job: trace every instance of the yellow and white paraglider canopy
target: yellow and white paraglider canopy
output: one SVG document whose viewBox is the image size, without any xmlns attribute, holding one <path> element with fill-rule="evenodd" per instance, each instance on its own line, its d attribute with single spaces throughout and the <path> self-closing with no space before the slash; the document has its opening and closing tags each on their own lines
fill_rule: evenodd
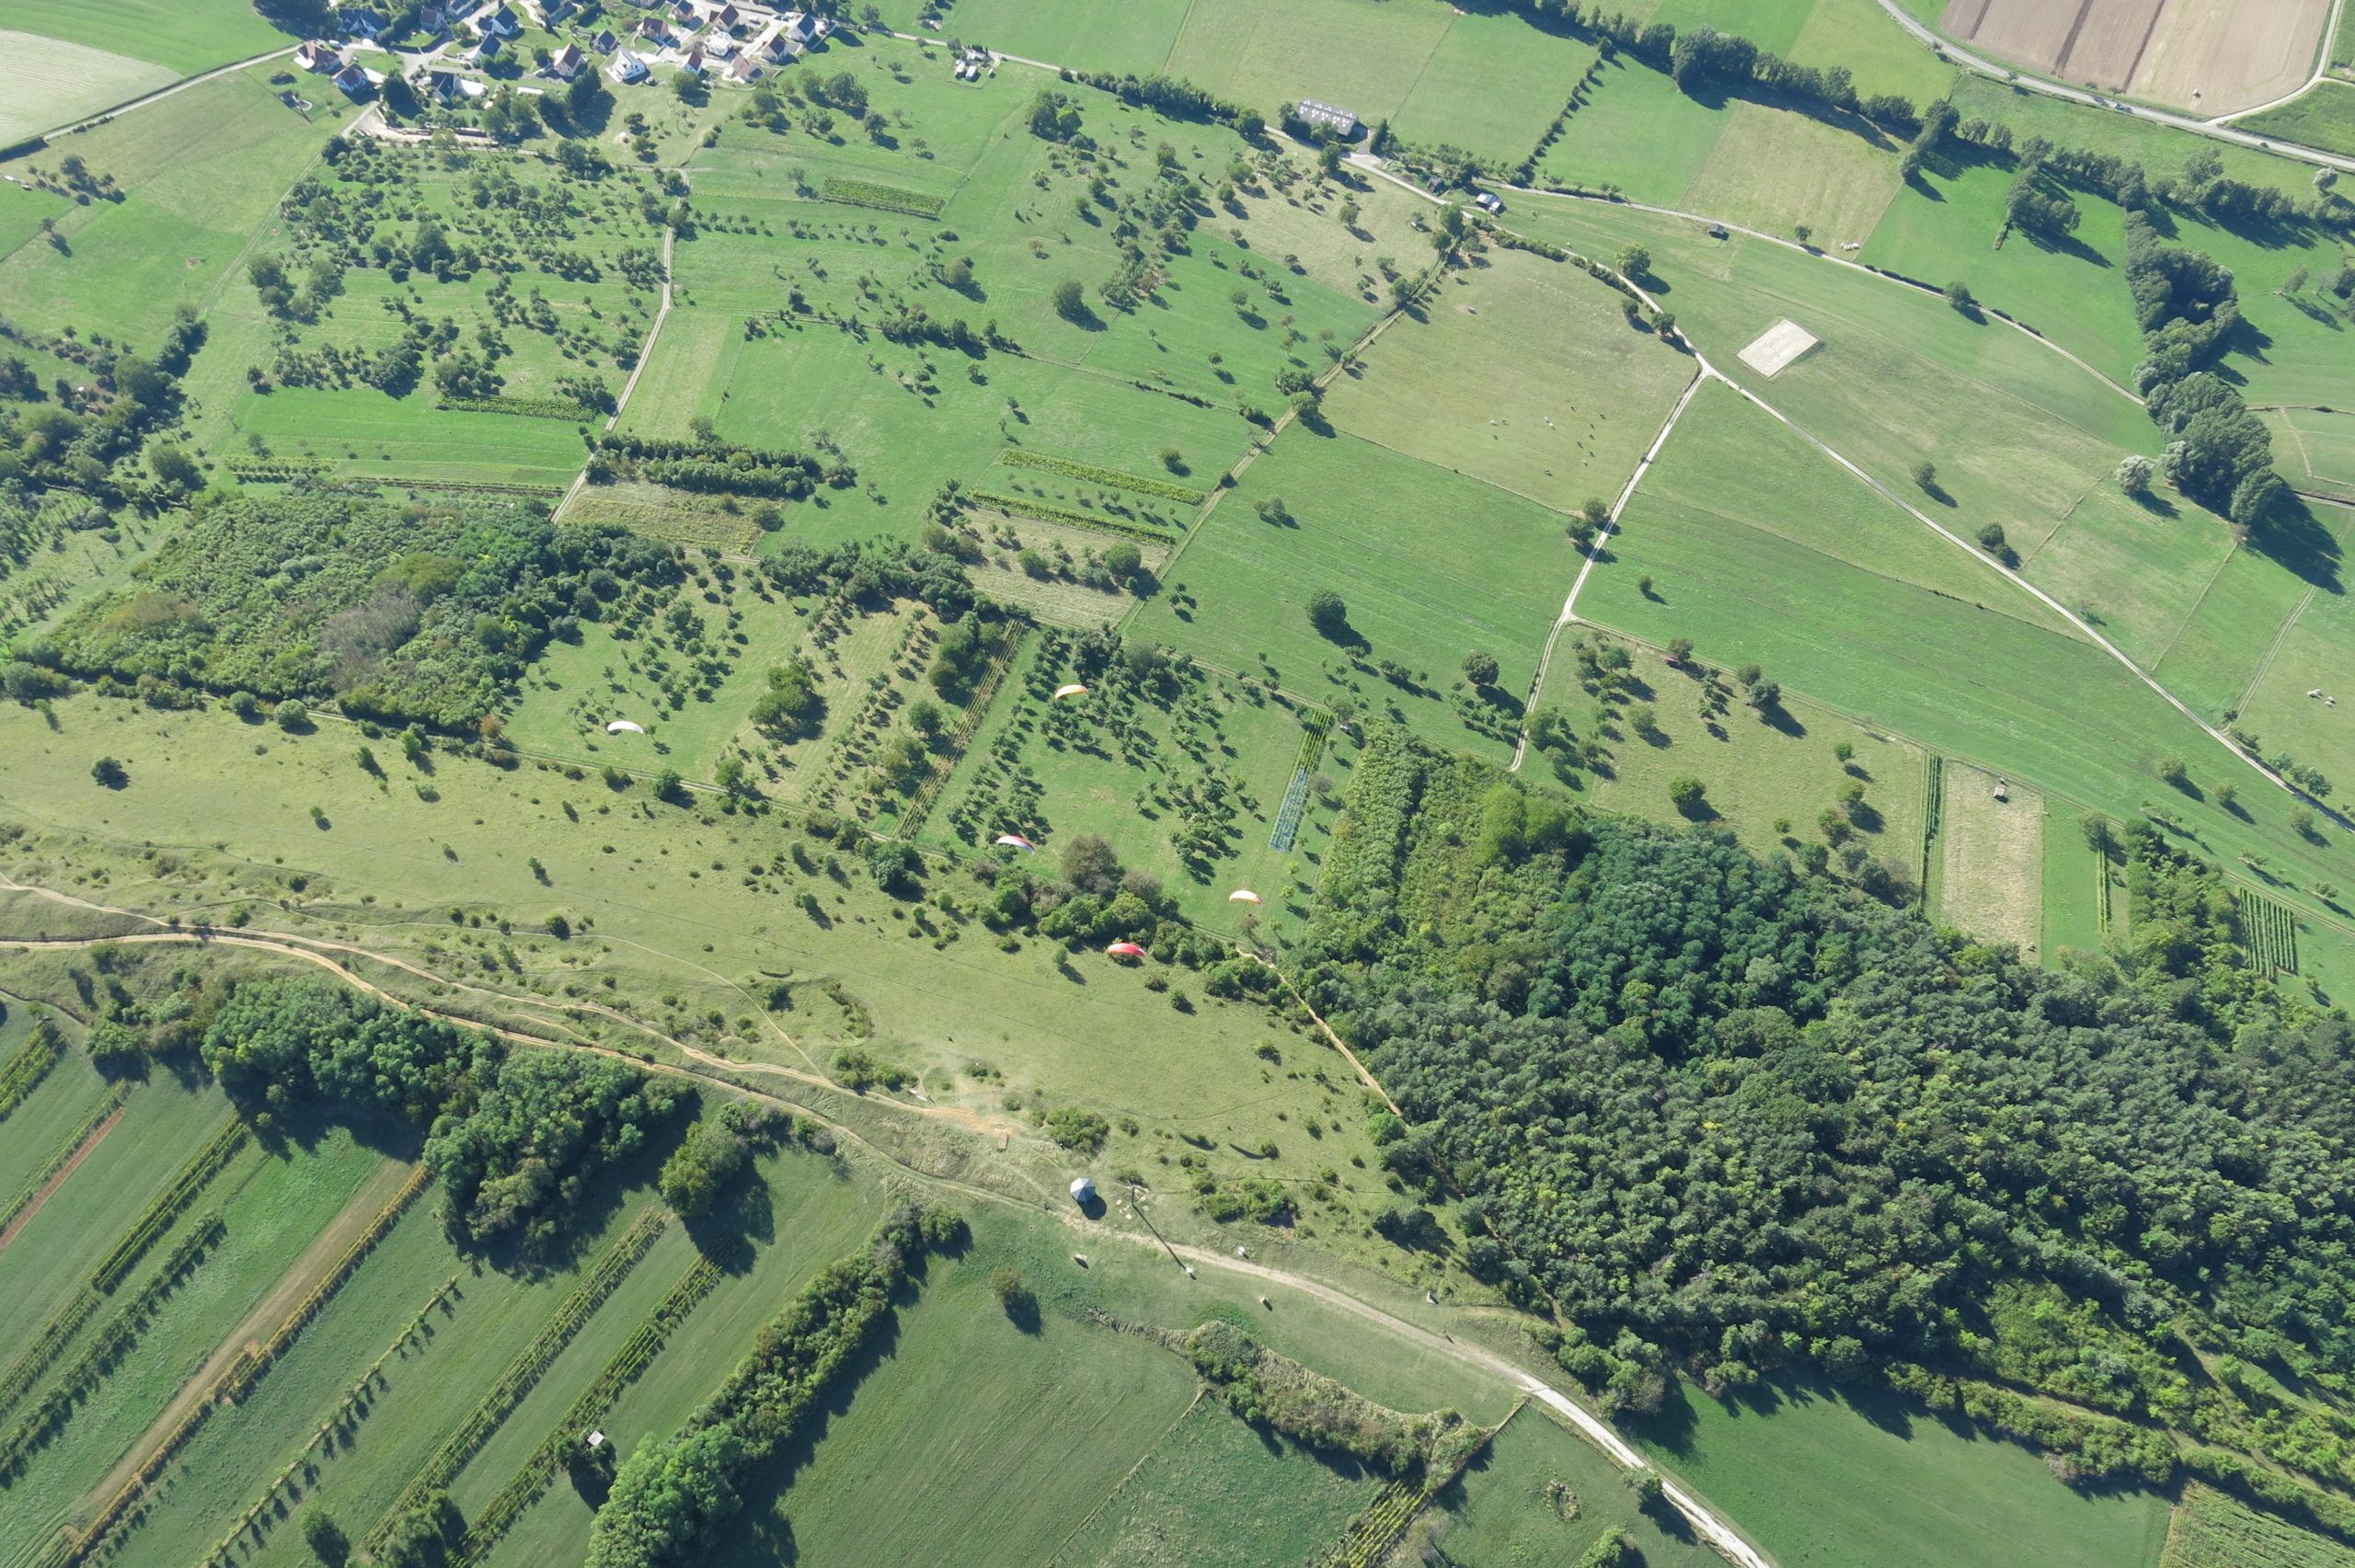
<svg viewBox="0 0 2355 1568">
<path fill-rule="evenodd" d="M 1244 901 L 1256 905 L 1263 904 L 1263 900 L 1259 895 L 1250 889 L 1237 889 L 1228 895 L 1228 901 Z"/>
<path fill-rule="evenodd" d="M 1069 696 L 1086 693 L 1088 689 L 1086 685 L 1078 683 L 1068 683 L 1059 687 L 1053 694 L 1056 701 Z"/>
</svg>

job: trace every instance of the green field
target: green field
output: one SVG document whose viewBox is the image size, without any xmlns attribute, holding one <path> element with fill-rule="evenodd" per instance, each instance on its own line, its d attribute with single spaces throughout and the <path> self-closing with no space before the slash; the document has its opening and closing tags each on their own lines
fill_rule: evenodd
<svg viewBox="0 0 2355 1568">
<path fill-rule="evenodd" d="M 575 425 L 554 420 L 436 410 L 428 392 L 397 401 L 372 390 L 346 392 L 289 387 L 268 395 L 250 394 L 232 416 L 232 428 L 242 436 L 258 437 L 274 456 L 323 459 L 335 472 L 353 476 L 563 486 L 577 474 L 584 448 Z"/>
<path fill-rule="evenodd" d="M 1453 275 L 1417 318 L 1393 324 L 1326 399 L 1327 417 L 1338 429 L 1402 454 L 1476 479 L 1568 513 L 1592 495 L 1614 499 L 1693 373 L 1690 361 L 1624 322 L 1616 293 L 1568 265 L 1507 251 L 1488 269 Z"/>
<path fill-rule="evenodd" d="M 2285 105 L 2234 121 L 2236 128 L 2262 136 L 2273 137 L 2344 155 L 2355 155 L 2355 86 L 2325 80 Z"/>
<path fill-rule="evenodd" d="M 1745 519 L 1766 494 L 1800 512 L 1841 505 L 1855 481 L 1796 451 L 1785 474 L 1766 486 L 1754 461 L 1728 461 L 1724 441 L 1740 428 L 1712 410 L 1737 411 L 1722 392 L 1696 405 L 1626 511 L 1626 531 L 1580 601 L 1580 616 L 1660 645 L 1678 634 L 1694 638 L 1703 657 L 1728 666 L 1757 661 L 1797 692 L 1890 725 L 1897 732 L 2069 800 L 2125 815 L 2165 788 L 2148 770 L 2165 747 L 2192 761 L 2199 779 L 2239 776 L 2254 823 L 2207 805 L 2195 818 L 2203 841 L 2236 847 L 2260 834 L 2265 853 L 2294 857 L 2289 876 L 2323 876 L 2324 854 L 2285 830 L 2287 802 L 2209 742 L 2107 655 L 2086 643 L 2004 613 L 2017 599 L 1983 595 L 1982 602 L 1894 578 Z M 1649 597 L 1637 587 L 1643 573 L 1655 579 Z"/>
<path fill-rule="evenodd" d="M 1521 1409 L 1453 1485 L 1441 1494 L 1439 1510 L 1427 1517 L 1428 1538 L 1452 1560 L 1470 1563 L 1568 1563 L 1611 1528 L 1626 1532 L 1644 1563 L 1662 1568 L 1707 1568 L 1722 1560 L 1680 1528 L 1666 1527 L 1657 1515 L 1638 1509 L 1616 1463 L 1533 1402 Z"/>
<path fill-rule="evenodd" d="M 2175 1509 L 2160 1568 L 2346 1568 L 2355 1562 L 2355 1553 L 2338 1542 L 2302 1530 L 2272 1516 L 2257 1513 L 2225 1494 L 2203 1486 L 2193 1486 Z"/>
<path fill-rule="evenodd" d="M 1325 701 L 1345 694 L 1377 707 L 1398 706 L 1421 729 L 1455 745 L 1480 745 L 1439 701 L 1465 652 L 1486 648 L 1503 661 L 1502 689 L 1524 690 L 1578 563 L 1559 514 L 1508 492 L 1341 433 L 1325 435 L 1294 424 L 1247 471 L 1167 570 L 1173 588 L 1191 595 L 1191 608 L 1166 596 L 1139 612 L 1134 628 L 1228 670 L 1273 669 L 1281 683 Z M 1306 600 L 1320 587 L 1338 592 L 1369 658 L 1389 660 L 1413 674 L 1430 697 L 1397 692 L 1378 675 L 1352 674 L 1344 649 L 1319 635 L 1305 619 Z M 1293 526 L 1263 520 L 1254 509 L 1263 499 L 1282 500 Z"/>
<path fill-rule="evenodd" d="M 160 0 L 10 0 L 4 17 L 12 29 L 110 52 L 168 68 L 169 75 L 186 75 L 244 58 L 293 48 L 295 40 L 267 23 L 247 0 L 189 0 L 185 5 Z"/>
<path fill-rule="evenodd" d="M 2069 949 L 2090 952 L 2098 948 L 2104 927 L 2102 878 L 2107 873 L 2084 841 L 2081 820 L 2049 815 L 2043 837 L 2044 866 L 2041 893 L 2042 913 L 2042 951 L 2050 957 Z"/>
<path fill-rule="evenodd" d="M 1688 1387 L 1670 1413 L 1637 1431 L 1645 1447 L 1690 1480 L 1706 1497 L 1743 1519 L 1761 1547 L 1790 1568 L 1878 1568 L 1932 1561 L 1964 1568 L 2033 1561 L 2093 1568 L 2150 1568 L 2157 1562 L 2168 1523 L 2165 1500 L 2142 1491 L 2091 1495 L 2059 1486 L 2036 1455 L 1952 1423 L 1898 1398 L 1843 1392 L 1830 1386 L 1781 1382 L 1740 1401 L 1713 1401 Z"/>
</svg>

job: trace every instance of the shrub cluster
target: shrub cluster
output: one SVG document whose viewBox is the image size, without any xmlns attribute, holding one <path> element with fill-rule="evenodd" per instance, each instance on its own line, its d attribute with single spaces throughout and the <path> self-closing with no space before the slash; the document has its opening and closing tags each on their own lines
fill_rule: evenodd
<svg viewBox="0 0 2355 1568">
<path fill-rule="evenodd" d="M 531 1249 L 544 1248 L 564 1227 L 598 1168 L 642 1145 L 648 1130 L 669 1116 L 678 1092 L 628 1064 L 557 1050 L 514 1050 L 495 1036 L 391 1009 L 362 993 L 309 979 L 248 981 L 237 986 L 214 1017 L 201 1046 L 203 1059 L 233 1096 L 260 1120 L 282 1109 L 321 1102 L 354 1115 L 392 1114 L 430 1127 L 424 1162 L 444 1188 L 444 1220 L 454 1234 L 470 1243 L 513 1238 Z"/>
</svg>

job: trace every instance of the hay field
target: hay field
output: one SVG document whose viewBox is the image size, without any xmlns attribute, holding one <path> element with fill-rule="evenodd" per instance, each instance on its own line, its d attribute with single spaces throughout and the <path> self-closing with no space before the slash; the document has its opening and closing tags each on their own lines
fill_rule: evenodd
<svg viewBox="0 0 2355 1568">
<path fill-rule="evenodd" d="M 2041 796 L 2016 785 L 2006 784 L 2005 800 L 1996 798 L 1997 776 L 1964 764 L 1949 762 L 1944 766 L 1939 840 L 1941 858 L 1938 920 L 1988 942 L 2014 944 L 2029 959 L 2039 955 L 2043 929 L 2042 904 L 2044 801 Z"/>
<path fill-rule="evenodd" d="M 2236 122 L 2240 129 L 2344 155 L 2355 155 L 2355 86 L 2326 80 L 2288 103 Z"/>
<path fill-rule="evenodd" d="M 270 26 L 248 0 L 9 0 L 5 12 L 11 26 L 57 40 L 119 52 L 164 68 L 167 81 L 231 62 L 293 47 L 296 37 Z"/>
<path fill-rule="evenodd" d="M 81 44 L 10 29 L 0 29 L 0 145 L 6 145 L 106 109 L 168 85 L 177 75 L 169 67 Z"/>
</svg>

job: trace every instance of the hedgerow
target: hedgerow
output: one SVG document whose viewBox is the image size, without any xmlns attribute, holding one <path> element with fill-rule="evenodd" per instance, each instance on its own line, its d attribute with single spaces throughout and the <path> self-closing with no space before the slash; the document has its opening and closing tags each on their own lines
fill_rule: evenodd
<svg viewBox="0 0 2355 1568">
<path fill-rule="evenodd" d="M 1200 504 L 1205 498 L 1205 491 L 1168 480 L 1136 475 L 1016 447 L 1003 449 L 994 460 L 998 464 L 1042 470 L 1079 481 L 1126 489 L 1179 502 Z"/>
<path fill-rule="evenodd" d="M 89 1288 L 109 1294 L 246 1143 L 249 1135 L 245 1124 L 233 1118 L 183 1168 L 171 1185 L 151 1201 L 96 1267 L 90 1276 Z"/>
<path fill-rule="evenodd" d="M 831 471 L 813 457 L 794 451 L 756 448 L 717 441 L 662 440 L 620 434 L 603 437 L 587 467 L 588 482 L 598 485 L 633 478 L 686 490 L 798 499 L 811 495 L 821 482 L 851 482 L 856 473 L 841 465 Z"/>
<path fill-rule="evenodd" d="M 0 1120 L 4 1120 L 32 1091 L 64 1055 L 65 1038 L 52 1020 L 43 1015 L 37 1020 L 29 1039 L 0 1069 Z"/>
<path fill-rule="evenodd" d="M 587 1568 L 652 1568 L 683 1561 L 711 1543 L 741 1507 L 741 1485 L 795 1437 L 802 1421 L 891 1307 L 891 1299 L 926 1248 L 955 1245 L 964 1233 L 960 1218 L 908 1205 L 886 1219 L 867 1249 L 822 1269 L 779 1317 L 762 1329 L 753 1350 L 708 1402 L 670 1437 L 642 1442 L 620 1467 L 608 1499 L 592 1525 Z"/>
<path fill-rule="evenodd" d="M 39 1401 L 0 1441 L 0 1481 L 12 1477 L 34 1450 L 55 1436 L 123 1355 L 132 1349 L 160 1307 L 226 1231 L 223 1218 L 216 1211 L 190 1230 L 157 1271 L 118 1310 Z"/>
<path fill-rule="evenodd" d="M 1174 544 L 1179 536 L 1177 532 L 1106 519 L 1099 515 L 1054 506 L 1023 498 L 971 490 L 965 497 L 971 505 L 1043 521 L 1062 523 L 1153 544 Z"/>
<path fill-rule="evenodd" d="M 552 1481 L 568 1447 L 581 1440 L 610 1412 L 623 1391 L 651 1365 L 671 1334 L 722 1277 L 718 1267 L 707 1258 L 697 1258 L 659 1304 L 639 1323 L 519 1471 L 470 1522 L 465 1540 L 452 1560 L 453 1568 L 465 1568 L 484 1558 Z"/>
<path fill-rule="evenodd" d="M 574 400 L 556 397 L 530 397 L 503 395 L 465 397 L 442 397 L 435 406 L 441 410 L 487 413 L 544 418 L 580 423 L 602 417 L 602 412 Z"/>
<path fill-rule="evenodd" d="M 839 177 L 830 177 L 825 179 L 819 192 L 824 200 L 930 218 L 936 217 L 945 202 L 938 197 L 869 181 Z"/>
</svg>

